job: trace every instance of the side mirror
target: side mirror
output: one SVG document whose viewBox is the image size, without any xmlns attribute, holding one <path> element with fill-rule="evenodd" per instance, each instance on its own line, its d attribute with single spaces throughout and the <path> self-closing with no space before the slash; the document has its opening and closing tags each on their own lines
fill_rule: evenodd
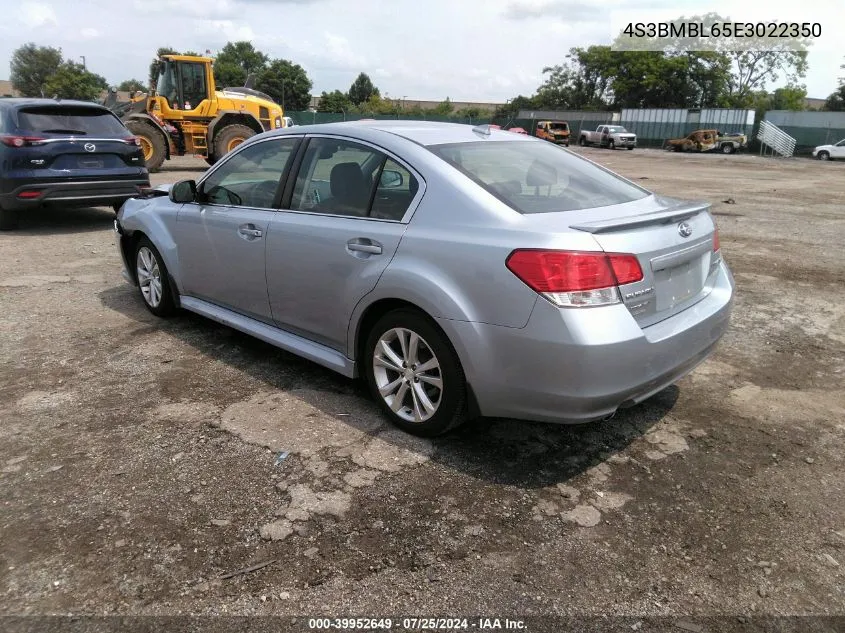
<svg viewBox="0 0 845 633">
<path fill-rule="evenodd" d="M 170 201 L 180 204 L 195 202 L 197 199 L 197 188 L 195 180 L 182 180 L 174 184 L 170 189 L 168 194 Z"/>
<path fill-rule="evenodd" d="M 383 170 L 380 180 L 380 186 L 383 188 L 397 188 L 403 185 L 404 180 L 403 176 L 399 171 L 389 170 Z"/>
</svg>

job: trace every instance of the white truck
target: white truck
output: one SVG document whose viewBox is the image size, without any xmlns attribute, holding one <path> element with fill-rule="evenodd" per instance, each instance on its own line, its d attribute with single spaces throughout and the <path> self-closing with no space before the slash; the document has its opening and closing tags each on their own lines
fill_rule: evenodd
<svg viewBox="0 0 845 633">
<path fill-rule="evenodd" d="M 579 137 L 579 145 L 584 146 L 593 145 L 597 145 L 611 149 L 619 148 L 623 147 L 633 151 L 637 144 L 637 139 L 636 135 L 627 131 L 623 126 L 615 125 L 599 125 L 595 131 L 581 131 Z"/>
</svg>

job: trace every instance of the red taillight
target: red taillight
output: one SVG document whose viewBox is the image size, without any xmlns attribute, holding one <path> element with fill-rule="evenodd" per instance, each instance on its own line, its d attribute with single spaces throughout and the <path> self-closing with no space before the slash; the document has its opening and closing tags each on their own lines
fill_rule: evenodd
<svg viewBox="0 0 845 633">
<path fill-rule="evenodd" d="M 45 140 L 41 137 L 25 136 L 0 135 L 0 142 L 9 147 L 18 148 L 31 145 L 40 141 Z"/>
<path fill-rule="evenodd" d="M 540 293 L 554 293 L 582 291 L 613 287 L 638 281 L 644 277 L 638 261 L 635 256 L 626 254 L 608 254 L 601 252 L 585 252 L 530 250 L 516 250 L 508 257 L 506 265 L 512 272 L 531 288 Z"/>
<path fill-rule="evenodd" d="M 17 197 L 21 199 L 32 199 L 40 197 L 42 193 L 41 191 L 33 190 L 29 190 L 27 191 L 23 191 L 17 194 Z"/>
<path fill-rule="evenodd" d="M 122 140 L 126 143 L 131 145 L 140 146 L 141 142 L 139 138 L 133 136 Z"/>
<path fill-rule="evenodd" d="M 716 252 L 720 250 L 720 241 L 719 236 L 718 229 L 714 229 L 713 242 L 713 251 Z"/>
</svg>

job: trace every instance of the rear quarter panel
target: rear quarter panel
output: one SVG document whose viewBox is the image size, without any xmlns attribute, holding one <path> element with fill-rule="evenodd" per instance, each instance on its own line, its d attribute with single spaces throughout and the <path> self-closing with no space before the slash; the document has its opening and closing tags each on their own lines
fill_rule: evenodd
<svg viewBox="0 0 845 633">
<path fill-rule="evenodd" d="M 442 165 L 423 171 L 426 179 L 426 192 L 405 233 L 395 255 L 372 292 L 362 299 L 352 315 L 348 345 L 350 354 L 354 355 L 357 325 L 368 306 L 382 299 L 399 299 L 412 303 L 434 318 L 520 328 L 526 325 L 539 296 L 506 268 L 507 257 L 515 248 L 564 248 L 598 250 L 598 245 L 590 234 L 579 231 L 570 231 L 563 235 L 539 231 L 525 218 L 439 159 L 435 158 Z"/>
</svg>

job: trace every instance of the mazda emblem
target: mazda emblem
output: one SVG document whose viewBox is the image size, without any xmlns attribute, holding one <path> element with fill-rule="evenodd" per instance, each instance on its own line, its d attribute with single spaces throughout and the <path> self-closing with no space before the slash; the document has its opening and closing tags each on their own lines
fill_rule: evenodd
<svg viewBox="0 0 845 633">
<path fill-rule="evenodd" d="M 690 236 L 692 233 L 692 227 L 686 222 L 681 222 L 678 226 L 678 231 L 680 235 L 685 238 Z"/>
<path fill-rule="evenodd" d="M 92 143 L 86 143 L 84 146 L 85 151 L 89 152 L 93 152 L 96 150 L 96 146 Z"/>
</svg>

